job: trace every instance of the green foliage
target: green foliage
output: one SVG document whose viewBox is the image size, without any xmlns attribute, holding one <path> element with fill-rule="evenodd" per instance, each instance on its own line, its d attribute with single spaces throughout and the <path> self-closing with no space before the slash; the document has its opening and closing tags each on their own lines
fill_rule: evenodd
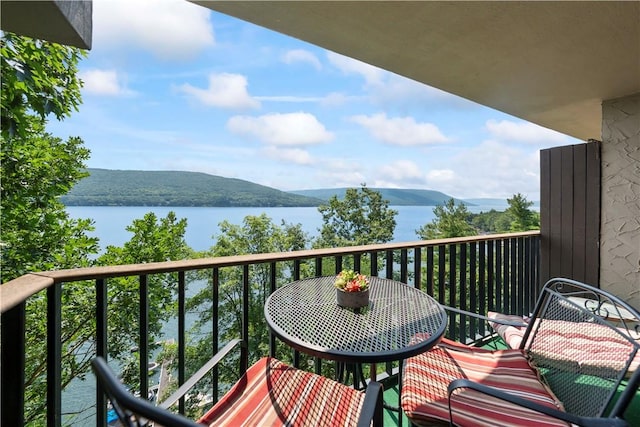
<svg viewBox="0 0 640 427">
<path fill-rule="evenodd" d="M 134 235 L 121 247 L 108 246 L 105 253 L 97 259 L 97 265 L 112 265 L 133 264 L 188 259 L 193 257 L 193 252 L 184 239 L 187 223 L 186 219 L 178 219 L 174 212 L 169 212 L 165 218 L 158 218 L 155 213 L 149 212 L 141 219 L 137 219 L 125 229 Z M 131 354 L 129 349 L 138 345 L 139 319 L 139 290 L 140 284 L 136 277 L 121 277 L 108 280 L 108 298 L 110 306 L 108 327 L 109 345 L 109 354 L 111 358 L 119 360 L 123 366 L 122 377 L 128 384 L 136 384 L 138 380 L 138 366 L 137 353 Z M 149 326 L 149 344 L 152 349 L 161 335 L 163 323 L 176 314 L 177 273 L 171 274 L 156 274 L 147 277 L 147 295 L 149 302 L 148 318 Z"/>
<path fill-rule="evenodd" d="M 323 219 L 323 225 L 320 231 L 320 235 L 314 243 L 315 248 L 353 246 L 388 242 L 392 240 L 396 224 L 395 218 L 397 211 L 389 208 L 389 202 L 383 199 L 381 194 L 377 191 L 367 188 L 364 183 L 360 189 L 351 188 L 346 191 L 344 199 L 340 200 L 335 196 L 331 197 L 327 204 L 320 205 L 318 209 Z"/>
<path fill-rule="evenodd" d="M 472 236 L 477 234 L 476 230 L 471 226 L 471 215 L 464 204 L 456 204 L 454 199 L 450 199 L 445 203 L 434 208 L 434 213 L 436 217 L 431 222 L 424 225 L 416 231 L 419 237 L 425 240 L 468 236 Z"/>
<path fill-rule="evenodd" d="M 533 205 L 533 202 L 528 201 L 522 194 L 518 193 L 511 198 L 507 200 L 509 207 L 506 212 L 510 219 L 509 231 L 512 232 L 525 231 L 539 229 L 540 223 L 539 213 L 531 211 L 529 208 Z"/>
<path fill-rule="evenodd" d="M 66 195 L 60 200 L 68 206 L 89 206 L 93 205 L 112 206 L 215 206 L 224 207 L 241 206 L 245 207 L 256 206 L 267 207 L 316 206 L 322 201 L 313 198 L 292 194 L 246 181 L 193 172 L 167 171 L 132 171 L 89 169 L 89 176 L 81 181 Z"/>
<path fill-rule="evenodd" d="M 87 233 L 93 230 L 92 221 L 70 219 L 58 198 L 86 174 L 82 171 L 90 153 L 79 138 L 71 138 L 65 141 L 47 134 L 37 120 L 24 118 L 25 136 L 2 139 L 2 150 L 0 154 L 1 180 L 1 208 L 0 213 L 2 225 L 0 232 L 2 263 L 2 282 L 16 278 L 28 272 L 54 269 L 83 267 L 89 265 L 91 255 L 97 253 L 97 239 L 88 237 Z"/>
<path fill-rule="evenodd" d="M 305 249 L 309 242 L 308 236 L 303 232 L 300 224 L 293 225 L 282 222 L 279 227 L 265 214 L 245 217 L 242 224 L 238 225 L 225 221 L 219 224 L 220 233 L 216 238 L 216 245 L 203 255 L 216 257 L 275 252 L 285 252 Z M 271 269 L 269 264 L 249 265 L 249 338 L 249 360 L 254 361 L 268 353 L 269 332 L 264 317 L 264 304 L 270 292 Z M 242 327 L 243 287 L 244 274 L 242 266 L 219 269 L 219 317 L 220 333 L 218 338 L 221 346 L 232 339 L 238 338 Z M 189 300 L 188 306 L 189 310 L 196 312 L 198 320 L 190 334 L 192 341 L 188 352 L 194 356 L 189 362 L 189 371 L 194 372 L 211 356 L 212 342 L 212 334 L 204 332 L 210 330 L 212 322 L 212 282 Z M 221 382 L 231 384 L 239 378 L 236 357 L 227 357 L 221 367 Z M 275 275 L 277 282 L 281 283 L 289 280 L 292 274 L 292 269 L 278 265 Z M 207 380 L 202 380 L 198 387 L 208 387 Z"/>
<path fill-rule="evenodd" d="M 540 218 L 539 213 L 530 209 L 534 202 L 529 202 L 524 196 L 519 193 L 507 199 L 509 206 L 506 211 L 500 212 L 493 210 L 476 214 L 472 214 L 472 225 L 483 232 L 488 233 L 500 233 L 519 232 L 539 229 L 540 225 Z"/>
<path fill-rule="evenodd" d="M 79 49 L 4 32 L 0 41 L 1 73 L 2 77 L 1 90 L 1 120 L 2 136 L 6 139 L 16 136 L 25 137 L 31 115 L 35 113 L 43 123 L 49 114 L 54 114 L 58 120 L 68 117 L 73 110 L 77 111 L 81 98 L 80 90 L 82 83 L 77 74 L 77 62 L 86 54 Z"/>
</svg>

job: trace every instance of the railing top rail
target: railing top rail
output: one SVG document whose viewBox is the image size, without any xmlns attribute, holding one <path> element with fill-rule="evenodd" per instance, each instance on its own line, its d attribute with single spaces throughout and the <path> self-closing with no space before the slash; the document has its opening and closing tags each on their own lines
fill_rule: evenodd
<svg viewBox="0 0 640 427">
<path fill-rule="evenodd" d="M 305 250 L 298 251 L 243 255 L 136 264 L 83 268 L 30 273 L 5 283 L 0 288 L 0 313 L 3 313 L 40 291 L 57 283 L 136 275 L 154 274 L 253 264 L 331 256 L 388 251 L 413 248 L 432 247 L 443 245 L 492 240 L 499 240 L 540 235 L 539 230 L 525 232 L 474 236 L 406 242 Z"/>
</svg>

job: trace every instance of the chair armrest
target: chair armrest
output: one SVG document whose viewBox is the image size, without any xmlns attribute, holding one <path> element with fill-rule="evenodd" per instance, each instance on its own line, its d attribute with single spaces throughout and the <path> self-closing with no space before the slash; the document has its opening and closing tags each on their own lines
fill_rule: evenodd
<svg viewBox="0 0 640 427">
<path fill-rule="evenodd" d="M 551 408 L 503 391 L 496 388 L 477 383 L 467 379 L 458 379 L 451 382 L 448 387 L 449 399 L 449 408 L 450 418 L 453 423 L 453 412 L 451 406 L 451 397 L 455 390 L 462 388 L 468 388 L 494 397 L 544 414 L 567 422 L 578 426 L 601 427 L 627 427 L 628 423 L 624 419 L 618 418 L 608 418 L 586 417 L 570 414 L 566 412 Z"/>
<path fill-rule="evenodd" d="M 490 318 L 487 316 L 476 313 L 470 312 L 453 307 L 442 305 L 445 310 L 464 315 L 481 319 L 486 321 L 503 325 L 519 327 L 526 327 L 529 325 L 524 322 L 517 322 L 505 320 Z"/>
<path fill-rule="evenodd" d="M 369 427 L 373 424 L 373 427 L 382 427 L 383 419 L 383 387 L 381 383 L 372 380 L 367 386 L 365 393 L 365 397 L 360 415 L 358 421 L 357 427 Z"/>
<path fill-rule="evenodd" d="M 105 392 L 111 401 L 118 417 L 124 425 L 143 425 L 150 418 L 161 425 L 177 427 L 203 427 L 195 422 L 176 414 L 162 410 L 148 401 L 136 397 L 127 390 L 122 383 L 118 380 L 102 357 L 95 357 L 91 362 L 94 371 Z M 133 416 L 135 420 L 131 419 Z"/>
<path fill-rule="evenodd" d="M 201 379 L 229 353 L 233 348 L 239 344 L 244 345 L 244 341 L 241 339 L 233 339 L 220 350 L 207 362 L 192 376 L 174 392 L 174 393 L 157 406 L 167 409 L 181 398 Z"/>
</svg>

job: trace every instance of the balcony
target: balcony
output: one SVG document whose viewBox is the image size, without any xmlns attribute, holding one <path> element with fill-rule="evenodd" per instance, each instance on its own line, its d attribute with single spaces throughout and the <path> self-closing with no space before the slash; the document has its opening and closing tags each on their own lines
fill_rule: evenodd
<svg viewBox="0 0 640 427">
<path fill-rule="evenodd" d="M 522 314 L 530 311 L 536 299 L 538 284 L 540 234 L 535 232 L 300 251 L 295 252 L 262 254 L 44 272 L 25 275 L 0 287 L 0 299 L 2 306 L 2 348 L 15 350 L 2 352 L 2 425 L 22 425 L 30 422 L 33 411 L 46 413 L 44 420 L 48 426 L 68 425 L 72 420 L 63 384 L 66 380 L 62 367 L 108 353 L 108 343 L 119 333 L 107 328 L 118 305 L 109 299 L 110 282 L 117 278 L 128 277 L 136 283 L 134 292 L 137 303 L 135 338 L 129 344 L 135 351 L 138 383 L 131 387 L 146 397 L 155 387 L 148 367 L 157 360 L 150 326 L 149 297 L 161 277 L 177 302 L 177 309 L 172 320 L 177 345 L 175 377 L 182 383 L 186 377 L 188 315 L 187 292 L 196 282 L 210 293 L 212 299 L 211 320 L 206 327 L 211 338 L 210 354 L 225 344 L 220 338 L 230 326 L 221 324 L 220 293 L 221 277 L 232 272 L 238 280 L 242 294 L 237 327 L 230 333 L 247 338 L 251 361 L 268 354 L 326 375 L 333 373 L 333 362 L 312 359 L 289 348 L 268 333 L 262 338 L 253 331 L 258 326 L 250 323 L 250 311 L 262 306 L 261 298 L 290 281 L 301 278 L 332 274 L 348 266 L 372 275 L 393 278 L 426 291 L 442 303 L 467 310 L 484 312 L 491 310 Z M 35 339 L 46 339 L 46 353 L 40 357 L 44 373 L 35 382 L 46 382 L 46 396 L 33 397 L 33 381 L 25 382 L 25 349 Z M 90 396 L 84 396 L 90 408 L 77 416 L 83 425 L 107 426 L 107 404 L 89 372 L 85 381 L 91 391 Z M 75 320 L 67 317 L 80 312 L 95 312 L 95 319 L 88 319 L 84 326 L 91 339 L 81 348 L 75 348 L 73 354 L 63 354 L 62 341 L 67 339 L 67 329 Z M 490 332 L 483 323 L 472 323 L 468 330 L 459 315 L 450 315 L 447 337 L 470 342 L 488 337 Z M 397 364 L 391 363 L 378 369 L 377 379 L 386 383 L 389 393 L 394 393 Z M 87 299 L 83 301 L 67 301 L 65 289 L 72 286 L 85 286 Z M 46 316 L 46 330 L 41 338 L 30 319 Z M 213 388 L 206 394 L 215 399 L 225 390 L 214 375 Z M 267 277 L 261 287 L 266 293 L 254 292 L 252 285 Z M 397 422 L 397 414 L 388 412 L 387 422 Z M 183 412 L 186 404 L 181 401 L 175 410 Z"/>
</svg>

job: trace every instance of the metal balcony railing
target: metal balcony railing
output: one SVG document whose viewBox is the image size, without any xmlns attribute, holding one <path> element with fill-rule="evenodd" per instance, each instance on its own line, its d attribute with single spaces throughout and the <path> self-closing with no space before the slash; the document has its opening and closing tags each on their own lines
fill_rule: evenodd
<svg viewBox="0 0 640 427">
<path fill-rule="evenodd" d="M 137 347 L 139 384 L 135 388 L 145 397 L 149 390 L 148 365 L 151 361 L 149 321 L 149 294 L 160 275 L 175 282 L 177 305 L 177 377 L 179 382 L 185 381 L 187 296 L 185 292 L 191 280 L 201 280 L 210 292 L 212 300 L 210 333 L 213 338 L 211 355 L 224 343 L 218 339 L 224 325 L 219 324 L 219 291 L 221 274 L 234 269 L 242 288 L 240 330 L 236 334 L 245 338 L 257 349 L 259 343 L 251 343 L 249 310 L 254 294 L 251 286 L 257 268 L 267 279 L 264 285 L 267 294 L 290 281 L 305 277 L 333 274 L 348 266 L 367 274 L 396 279 L 434 295 L 441 303 L 470 311 L 485 312 L 491 310 L 519 314 L 528 313 L 534 305 L 539 287 L 539 259 L 540 235 L 538 231 L 520 233 L 479 236 L 461 238 L 249 255 L 43 272 L 28 274 L 0 286 L 2 370 L 1 374 L 2 406 L 2 425 L 11 426 L 23 425 L 32 419 L 33 411 L 43 412 L 42 424 L 57 426 L 65 424 L 62 409 L 62 365 L 65 360 L 61 340 L 69 323 L 64 315 L 72 306 L 77 311 L 90 310 L 96 314 L 86 325 L 92 337 L 89 355 L 108 356 L 108 325 L 111 311 L 119 309 L 109 299 L 110 281 L 122 277 L 137 278 L 137 341 L 130 344 Z M 39 401 L 30 401 L 25 396 L 34 383 L 25 383 L 29 343 L 38 333 L 30 322 L 34 315 L 27 315 L 31 302 L 39 300 L 44 312 L 36 313 L 35 318 L 46 316 L 46 354 L 37 355 L 46 367 L 40 380 L 46 382 L 46 396 L 38 396 Z M 447 337 L 471 342 L 490 334 L 485 325 L 472 323 L 468 329 L 460 315 L 450 314 Z M 106 426 L 107 403 L 100 389 L 89 397 L 96 426 Z M 88 301 L 68 301 L 63 297 L 65 287 L 84 284 L 94 289 Z M 273 357 L 279 345 L 271 335 L 266 347 Z M 217 396 L 217 378 L 213 379 L 212 396 Z M 300 363 L 300 355 L 292 354 L 293 364 Z M 321 361 L 315 361 L 315 370 L 321 371 Z M 184 411 L 184 403 L 180 402 L 178 411 Z"/>
</svg>

